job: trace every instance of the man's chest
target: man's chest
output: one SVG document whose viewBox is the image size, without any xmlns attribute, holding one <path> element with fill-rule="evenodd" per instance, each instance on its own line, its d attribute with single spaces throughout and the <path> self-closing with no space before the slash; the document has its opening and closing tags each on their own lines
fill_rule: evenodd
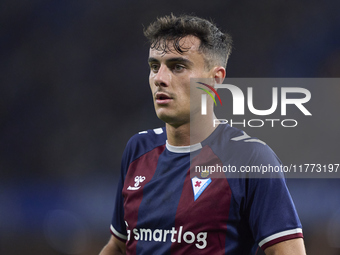
<svg viewBox="0 0 340 255">
<path fill-rule="evenodd" d="M 174 159 L 166 160 L 159 159 L 156 164 L 150 162 L 146 163 L 144 158 L 140 160 L 143 164 L 132 166 L 133 174 L 129 173 L 126 176 L 123 189 L 124 203 L 124 218 L 127 224 L 129 236 L 129 241 L 132 245 L 134 241 L 151 242 L 155 241 L 167 243 L 174 249 L 179 246 L 187 244 L 192 244 L 193 249 L 205 249 L 207 245 L 222 249 L 225 242 L 230 203 L 231 201 L 231 190 L 227 180 L 222 178 L 217 179 L 190 177 L 190 166 L 188 158 L 177 158 L 174 165 Z"/>
</svg>

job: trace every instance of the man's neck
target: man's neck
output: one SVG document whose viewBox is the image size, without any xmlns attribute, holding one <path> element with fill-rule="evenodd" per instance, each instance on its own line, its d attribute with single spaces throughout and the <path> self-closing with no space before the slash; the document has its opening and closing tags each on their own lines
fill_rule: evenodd
<svg viewBox="0 0 340 255">
<path fill-rule="evenodd" d="M 166 125 L 167 137 L 169 144 L 175 146 L 187 146 L 199 143 L 206 139 L 216 128 L 217 124 L 214 128 L 213 121 L 216 115 L 212 114 L 207 116 L 203 116 L 195 120 L 191 120 L 191 122 L 186 123 L 179 126 L 174 126 L 167 123 Z"/>
</svg>

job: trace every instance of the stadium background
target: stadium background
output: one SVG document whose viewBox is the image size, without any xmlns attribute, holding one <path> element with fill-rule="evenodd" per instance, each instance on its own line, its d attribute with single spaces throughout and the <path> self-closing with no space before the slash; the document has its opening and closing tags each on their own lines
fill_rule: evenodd
<svg viewBox="0 0 340 255">
<path fill-rule="evenodd" d="M 164 125 L 155 116 L 148 86 L 148 47 L 141 30 L 157 17 L 171 13 L 192 13 L 207 18 L 212 18 L 222 29 L 233 35 L 235 47 L 229 63 L 227 73 L 229 77 L 340 77 L 340 2 L 336 0 L 316 1 L 270 0 L 260 1 L 215 1 L 109 1 L 53 1 L 49 0 L 13 1 L 5 0 L 0 3 L 0 151 L 0 254 L 97 254 L 110 237 L 109 229 L 121 156 L 126 143 L 130 136 L 139 131 Z M 323 254 L 332 255 L 340 254 L 340 181 L 328 179 L 289 179 L 288 184 L 304 227 L 306 247 L 309 255 Z M 271 141 L 272 134 L 262 137 L 277 153 L 282 160 L 303 152 L 305 159 L 314 160 L 308 153 L 312 145 L 317 152 L 331 154 L 330 158 L 339 155 L 339 134 L 333 133 L 330 143 L 324 143 L 318 147 L 306 138 L 293 137 L 294 144 L 281 144 Z M 302 130 L 310 138 L 329 132 L 327 124 L 334 125 L 329 121 L 323 125 Z M 322 112 L 322 102 L 310 101 L 313 106 Z M 340 89 L 328 94 L 336 100 Z M 333 106 L 339 110 L 340 103 Z"/>
</svg>

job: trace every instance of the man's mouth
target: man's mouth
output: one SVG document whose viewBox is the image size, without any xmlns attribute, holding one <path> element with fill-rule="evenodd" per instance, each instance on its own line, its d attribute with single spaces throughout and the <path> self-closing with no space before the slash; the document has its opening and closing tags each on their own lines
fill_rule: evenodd
<svg viewBox="0 0 340 255">
<path fill-rule="evenodd" d="M 173 99 L 169 94 L 162 92 L 157 92 L 155 96 L 156 103 L 162 105 L 167 104 Z"/>
</svg>

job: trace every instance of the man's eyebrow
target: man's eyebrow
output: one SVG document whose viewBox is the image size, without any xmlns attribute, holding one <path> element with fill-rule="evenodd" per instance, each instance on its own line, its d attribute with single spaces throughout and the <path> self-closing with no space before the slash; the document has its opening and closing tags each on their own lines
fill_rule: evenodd
<svg viewBox="0 0 340 255">
<path fill-rule="evenodd" d="M 173 62 L 186 64 L 191 65 L 193 64 L 193 62 L 187 59 L 181 57 L 177 57 L 175 58 L 171 58 L 166 60 L 166 63 L 173 63 Z M 149 64 L 150 63 L 155 62 L 159 63 L 160 61 L 158 59 L 151 57 L 148 59 Z"/>
<path fill-rule="evenodd" d="M 158 62 L 160 61 L 155 58 L 151 57 L 148 59 L 148 61 L 149 63 L 154 62 Z"/>
<path fill-rule="evenodd" d="M 193 62 L 187 59 L 180 57 L 176 57 L 178 58 L 172 58 L 165 61 L 168 63 L 169 63 L 173 62 L 186 64 L 191 65 L 193 64 Z"/>
</svg>

